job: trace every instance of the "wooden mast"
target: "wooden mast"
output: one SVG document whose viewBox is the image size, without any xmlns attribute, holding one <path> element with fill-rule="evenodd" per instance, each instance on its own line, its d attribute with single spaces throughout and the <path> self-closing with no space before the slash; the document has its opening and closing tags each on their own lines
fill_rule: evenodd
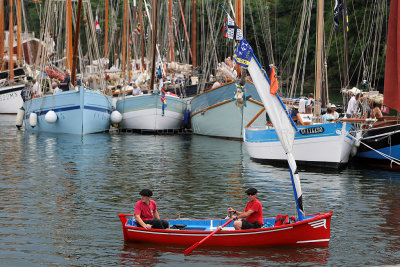
<svg viewBox="0 0 400 267">
<path fill-rule="evenodd" d="M 21 0 L 16 0 L 17 6 L 17 13 L 16 11 L 17 17 L 17 60 L 18 66 L 21 66 L 23 62 L 22 57 L 22 50 L 21 31 Z"/>
<path fill-rule="evenodd" d="M 349 84 L 348 57 L 348 53 L 347 26 L 347 11 L 346 0 L 343 0 L 343 9 L 342 7 L 343 13 L 343 19 L 344 39 L 344 86 L 345 88 L 349 88 Z"/>
<path fill-rule="evenodd" d="M 144 57 L 144 37 L 143 32 L 144 30 L 143 17 L 142 0 L 139 0 L 139 10 L 140 28 L 140 34 L 141 52 L 141 56 L 142 70 L 140 71 L 144 72 L 145 68 Z"/>
<path fill-rule="evenodd" d="M 169 0 L 169 26 L 170 44 L 170 61 L 173 62 L 174 60 L 174 44 L 173 33 L 172 16 L 172 0 Z"/>
<path fill-rule="evenodd" d="M 236 0 L 235 3 L 235 12 L 236 16 L 235 17 L 235 21 L 238 27 L 243 31 L 243 27 L 242 8 L 242 1 L 240 0 Z M 237 63 L 235 66 L 235 69 L 237 73 L 238 77 L 242 76 L 241 75 L 240 71 L 240 67 Z"/>
<path fill-rule="evenodd" d="M 104 47 L 105 58 L 108 58 L 108 15 L 109 17 L 108 12 L 108 7 L 109 5 L 108 0 L 105 0 L 105 49 Z"/>
<path fill-rule="evenodd" d="M 158 0 L 152 0 L 152 23 L 153 27 L 152 36 L 152 60 L 151 75 L 151 79 L 150 90 L 152 91 L 154 86 L 155 72 L 155 61 L 156 55 L 157 31 L 157 12 Z"/>
<path fill-rule="evenodd" d="M 73 60 L 71 70 L 71 84 L 75 86 L 76 71 L 77 59 L 78 49 L 79 39 L 81 15 L 82 1 L 83 0 L 78 0 L 77 15 L 76 21 L 77 19 L 76 26 L 74 39 L 73 56 Z"/>
<path fill-rule="evenodd" d="M 324 18 L 323 14 L 324 10 L 324 0 L 318 0 L 318 4 L 317 11 L 318 9 L 317 22 L 317 45 L 316 50 L 317 48 L 316 63 L 316 79 L 315 83 L 316 85 L 315 92 L 316 92 L 315 96 L 315 100 L 314 117 L 320 117 L 321 109 L 321 97 L 322 83 L 323 51 L 323 44 L 324 22 Z"/>
<path fill-rule="evenodd" d="M 67 61 L 66 65 L 69 70 L 71 70 L 72 64 L 72 18 L 72 4 L 71 0 L 67 0 L 66 3 L 67 7 L 66 8 L 66 16 L 67 14 L 66 21 L 66 27 L 67 33 L 66 31 L 67 36 L 66 43 L 66 55 Z"/>
<path fill-rule="evenodd" d="M 4 50 L 4 0 L 0 0 L 0 69 L 2 72 L 3 68 L 3 64 Z"/>
<path fill-rule="evenodd" d="M 193 0 L 192 9 L 192 65 L 193 67 L 197 67 L 197 0 Z"/>
<path fill-rule="evenodd" d="M 127 45 L 127 32 L 128 22 L 127 18 L 128 10 L 128 1 L 126 0 L 124 0 L 123 27 L 122 32 L 123 30 L 122 49 L 122 63 L 121 67 L 122 67 L 121 77 L 125 77 L 126 63 Z"/>
<path fill-rule="evenodd" d="M 9 78 L 12 79 L 14 78 L 14 74 L 13 67 L 14 63 L 13 62 L 13 0 L 9 0 L 9 59 L 8 63 L 9 73 Z"/>
</svg>

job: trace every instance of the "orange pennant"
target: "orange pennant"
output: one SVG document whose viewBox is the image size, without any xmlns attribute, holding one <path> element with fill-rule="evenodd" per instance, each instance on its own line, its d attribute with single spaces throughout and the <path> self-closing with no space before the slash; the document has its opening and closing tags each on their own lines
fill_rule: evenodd
<svg viewBox="0 0 400 267">
<path fill-rule="evenodd" d="M 279 88 L 278 83 L 278 81 L 275 75 L 275 71 L 272 65 L 271 68 L 271 74 L 270 78 L 271 82 L 270 89 L 270 93 L 274 95 L 276 94 Z"/>
</svg>

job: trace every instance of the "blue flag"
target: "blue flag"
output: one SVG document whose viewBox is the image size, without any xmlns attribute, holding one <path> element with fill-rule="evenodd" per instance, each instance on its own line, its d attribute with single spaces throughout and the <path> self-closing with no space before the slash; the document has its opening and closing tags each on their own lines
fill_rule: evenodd
<svg viewBox="0 0 400 267">
<path fill-rule="evenodd" d="M 233 57 L 235 62 L 241 66 L 246 67 L 248 67 L 251 59 L 253 55 L 253 50 L 250 45 L 249 45 L 245 39 L 242 39 L 238 45 L 236 45 L 235 51 Z"/>
</svg>

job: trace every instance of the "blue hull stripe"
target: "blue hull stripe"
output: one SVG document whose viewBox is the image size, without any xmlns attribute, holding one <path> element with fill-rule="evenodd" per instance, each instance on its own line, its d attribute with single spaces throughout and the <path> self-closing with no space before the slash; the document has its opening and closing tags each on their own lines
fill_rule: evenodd
<svg viewBox="0 0 400 267">
<path fill-rule="evenodd" d="M 45 115 L 51 110 L 52 110 L 57 113 L 58 112 L 68 111 L 80 109 L 80 106 L 78 105 L 74 106 L 70 106 L 61 108 L 42 110 L 41 112 L 37 111 L 33 111 L 39 116 Z M 101 108 L 93 106 L 84 106 L 84 109 L 91 110 L 93 110 L 106 113 L 111 113 L 111 110 L 103 108 Z M 25 119 L 29 119 L 29 114 L 25 114 Z"/>
</svg>

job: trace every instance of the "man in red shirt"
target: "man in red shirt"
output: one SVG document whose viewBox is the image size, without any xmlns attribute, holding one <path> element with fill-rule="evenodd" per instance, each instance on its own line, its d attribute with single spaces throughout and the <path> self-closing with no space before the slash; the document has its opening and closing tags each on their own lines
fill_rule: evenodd
<svg viewBox="0 0 400 267">
<path fill-rule="evenodd" d="M 143 189 L 140 193 L 141 197 L 140 201 L 136 202 L 135 207 L 134 216 L 138 227 L 142 227 L 146 229 L 156 228 L 157 229 L 165 229 L 169 227 L 169 223 L 165 220 L 161 220 L 158 212 L 156 203 L 154 200 L 150 200 L 153 194 L 151 190 L 147 189 Z"/>
<path fill-rule="evenodd" d="M 257 189 L 253 188 L 248 188 L 245 192 L 248 196 L 248 202 L 243 212 L 237 211 L 230 207 L 228 208 L 228 212 L 237 215 L 233 215 L 233 219 L 235 220 L 234 225 L 235 230 L 254 229 L 263 227 L 263 215 L 262 206 L 261 202 L 257 198 Z"/>
</svg>

